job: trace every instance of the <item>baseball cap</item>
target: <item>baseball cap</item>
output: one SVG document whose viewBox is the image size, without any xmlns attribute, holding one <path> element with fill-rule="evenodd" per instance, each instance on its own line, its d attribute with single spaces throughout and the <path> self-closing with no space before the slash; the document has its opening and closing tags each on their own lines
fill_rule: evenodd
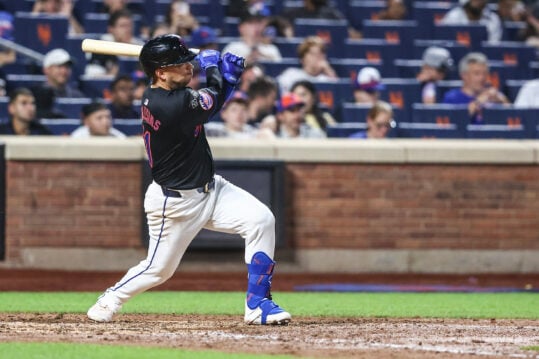
<svg viewBox="0 0 539 359">
<path fill-rule="evenodd" d="M 73 62 L 69 54 L 66 50 L 60 48 L 56 48 L 48 52 L 45 56 L 43 60 L 43 66 L 46 67 L 57 65 L 72 64 Z"/>
<path fill-rule="evenodd" d="M 12 41 L 14 40 L 13 34 L 14 30 L 13 21 L 13 16 L 9 13 L 5 11 L 0 11 L 0 38 L 1 38 Z"/>
<path fill-rule="evenodd" d="M 379 72 L 376 68 L 372 67 L 364 67 L 359 71 L 356 79 L 354 84 L 355 88 L 367 91 L 379 91 L 385 89 L 385 86 L 381 82 L 381 76 Z"/>
<path fill-rule="evenodd" d="M 305 104 L 299 96 L 294 93 L 285 93 L 281 98 L 279 102 L 278 101 L 277 111 L 280 112 L 290 109 L 294 107 L 299 107 L 304 105 Z"/>
<path fill-rule="evenodd" d="M 435 46 L 431 46 L 426 49 L 423 54 L 423 64 L 437 69 L 444 70 L 451 69 L 453 66 L 453 60 L 450 53 L 447 49 L 440 47 Z"/>
<path fill-rule="evenodd" d="M 217 38 L 215 30 L 213 28 L 206 26 L 201 26 L 193 31 L 191 35 L 191 47 L 199 47 L 204 46 L 210 44 L 217 43 Z"/>
<path fill-rule="evenodd" d="M 223 106 L 223 108 L 225 108 L 231 103 L 236 102 L 246 104 L 248 103 L 248 98 L 246 94 L 244 92 L 240 91 L 236 91 L 232 93 L 232 94 L 226 101 Z"/>
</svg>

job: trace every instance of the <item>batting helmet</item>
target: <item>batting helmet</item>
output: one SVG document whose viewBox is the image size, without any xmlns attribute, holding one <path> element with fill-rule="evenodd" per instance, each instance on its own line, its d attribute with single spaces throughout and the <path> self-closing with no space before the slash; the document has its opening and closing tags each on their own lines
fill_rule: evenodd
<svg viewBox="0 0 539 359">
<path fill-rule="evenodd" d="M 156 69 L 167 66 L 180 64 L 192 61 L 196 56 L 195 52 L 190 51 L 180 36 L 172 34 L 167 34 L 156 37 L 148 41 L 142 48 L 139 58 L 141 64 L 144 71 L 149 78 L 152 78 Z"/>
</svg>

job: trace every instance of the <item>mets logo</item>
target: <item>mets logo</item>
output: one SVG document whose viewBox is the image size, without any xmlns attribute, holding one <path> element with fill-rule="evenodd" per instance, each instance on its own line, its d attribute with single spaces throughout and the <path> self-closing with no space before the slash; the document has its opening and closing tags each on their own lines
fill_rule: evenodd
<svg viewBox="0 0 539 359">
<path fill-rule="evenodd" d="M 213 106 L 213 99 L 210 94 L 206 93 L 207 92 L 200 91 L 199 94 L 200 94 L 199 98 L 199 102 L 202 109 L 207 111 L 211 109 Z"/>
</svg>

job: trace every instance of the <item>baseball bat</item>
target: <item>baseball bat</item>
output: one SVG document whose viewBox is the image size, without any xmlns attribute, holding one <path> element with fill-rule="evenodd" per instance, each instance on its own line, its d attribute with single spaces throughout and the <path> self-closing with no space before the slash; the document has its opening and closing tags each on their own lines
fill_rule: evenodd
<svg viewBox="0 0 539 359">
<path fill-rule="evenodd" d="M 101 54 L 123 56 L 134 57 L 138 57 L 143 46 L 133 44 L 110 41 L 91 39 L 84 39 L 82 42 L 81 47 L 84 52 L 87 52 Z M 199 49 L 194 48 L 190 48 L 191 51 L 198 54 Z"/>
</svg>

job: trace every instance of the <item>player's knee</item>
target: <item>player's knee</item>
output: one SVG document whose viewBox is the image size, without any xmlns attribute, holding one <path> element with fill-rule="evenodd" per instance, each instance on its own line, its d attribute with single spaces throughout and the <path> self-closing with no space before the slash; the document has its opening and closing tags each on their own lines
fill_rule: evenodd
<svg viewBox="0 0 539 359">
<path fill-rule="evenodd" d="M 275 230 L 275 218 L 272 212 L 268 209 L 264 210 L 266 211 L 261 211 L 256 217 L 254 220 L 255 224 L 256 227 L 261 229 L 262 231 Z"/>
</svg>

